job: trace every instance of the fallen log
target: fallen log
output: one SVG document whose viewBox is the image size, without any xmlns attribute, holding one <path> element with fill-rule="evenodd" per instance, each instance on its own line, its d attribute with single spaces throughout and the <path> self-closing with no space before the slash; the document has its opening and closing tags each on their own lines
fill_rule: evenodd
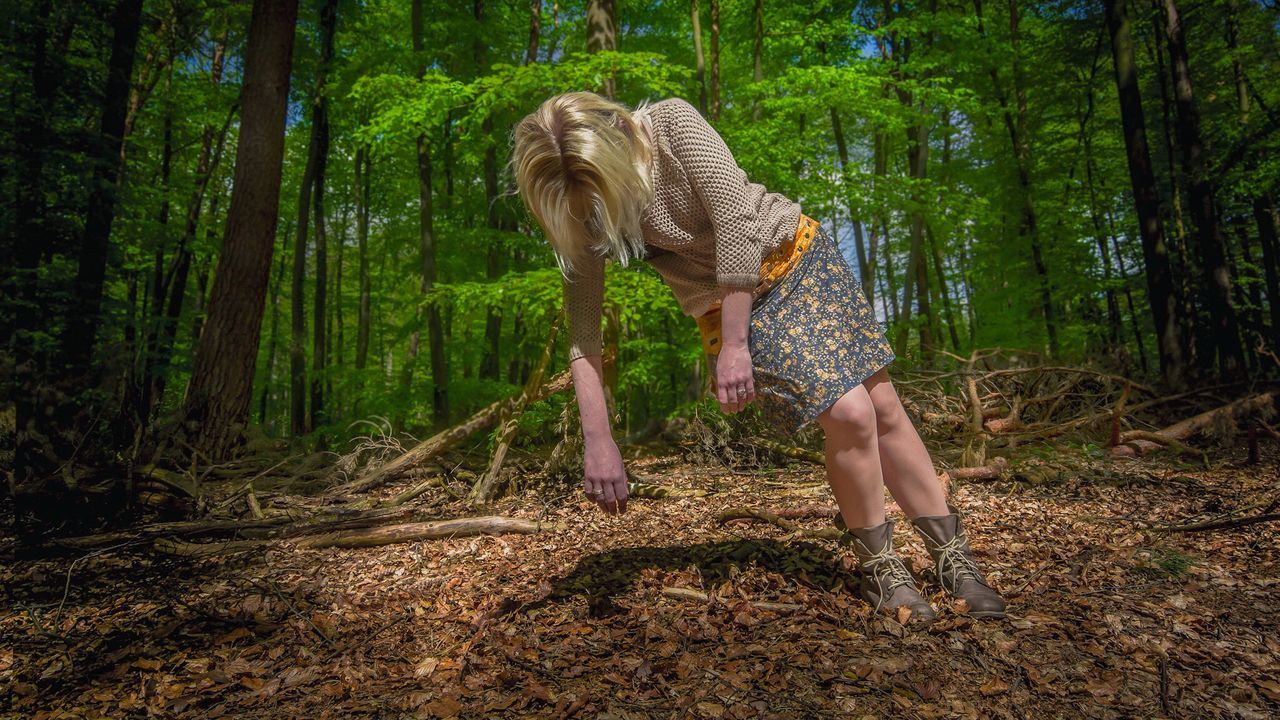
<svg viewBox="0 0 1280 720">
<path fill-rule="evenodd" d="M 363 548 L 418 541 L 466 537 L 481 535 L 526 534 L 559 530 L 556 524 L 503 516 L 481 516 L 476 517 L 409 523 L 326 532 L 297 537 L 249 540 L 231 540 L 226 542 L 196 543 L 174 538 L 160 538 L 154 544 L 156 550 L 168 554 L 192 557 L 251 551 L 286 542 L 296 548 L 316 549 L 323 548 Z"/>
<path fill-rule="evenodd" d="M 1166 444 L 1176 444 L 1185 447 L 1185 441 L 1208 426 L 1223 415 L 1233 415 L 1237 413 L 1252 414 L 1258 413 L 1268 406 L 1275 403 L 1277 391 L 1271 391 L 1261 394 L 1242 398 L 1223 406 L 1203 412 L 1167 427 L 1153 434 L 1160 436 L 1161 440 L 1154 440 L 1152 432 L 1136 430 L 1120 434 L 1120 444 L 1111 449 L 1112 456 L 1129 457 L 1145 454 Z"/>
</svg>

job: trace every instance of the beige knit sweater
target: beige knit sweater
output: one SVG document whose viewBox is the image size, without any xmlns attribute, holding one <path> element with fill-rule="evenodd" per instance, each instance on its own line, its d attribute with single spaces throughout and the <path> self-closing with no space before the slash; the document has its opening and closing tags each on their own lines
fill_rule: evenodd
<svg viewBox="0 0 1280 720">
<path fill-rule="evenodd" d="M 685 315 L 698 316 L 706 312 L 722 294 L 720 288 L 751 289 L 758 283 L 761 259 L 794 234 L 801 215 L 800 204 L 749 180 L 720 136 L 690 103 L 677 97 L 656 102 L 635 114 L 654 141 L 655 155 L 652 168 L 655 197 L 640 219 L 649 262 L 671 288 Z M 569 323 L 570 359 L 601 353 L 601 324 L 605 259 L 592 252 L 564 282 L 565 306 Z"/>
</svg>

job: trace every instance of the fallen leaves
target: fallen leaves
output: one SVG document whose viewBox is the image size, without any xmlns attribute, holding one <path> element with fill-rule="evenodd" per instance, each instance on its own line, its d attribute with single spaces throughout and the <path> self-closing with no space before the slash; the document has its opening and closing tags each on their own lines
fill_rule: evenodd
<svg viewBox="0 0 1280 720">
<path fill-rule="evenodd" d="M 725 508 L 759 504 L 786 508 L 792 486 L 764 476 L 723 477 L 723 470 L 673 464 L 681 482 L 720 486 L 705 497 L 646 502 L 643 511 L 608 520 L 527 496 L 502 512 L 565 523 L 565 536 L 445 540 L 367 550 L 277 550 L 244 566 L 206 558 L 180 568 L 149 568 L 140 558 L 105 556 L 81 563 L 74 578 L 58 625 L 32 608 L 61 599 L 66 561 L 18 562 L 0 569 L 10 610 L 0 613 L 0 714 L 39 718 L 76 706 L 84 717 L 302 717 L 368 715 L 446 718 L 544 716 L 629 720 L 676 715 L 725 720 L 902 714 L 927 718 L 1026 716 L 1074 716 L 1089 706 L 1095 715 L 1148 716 L 1163 714 L 1162 701 L 1189 717 L 1197 712 L 1266 717 L 1280 712 L 1280 641 L 1267 634 L 1277 586 L 1276 538 L 1259 531 L 1199 534 L 1167 540 L 1119 523 L 1090 522 L 1122 508 L 1148 519 L 1193 517 L 1203 489 L 1155 484 L 1123 488 L 1078 485 L 1068 498 L 1042 486 L 1035 495 L 996 493 L 994 485 L 959 486 L 954 493 L 991 579 L 1000 587 L 1026 586 L 1003 621 L 969 619 L 965 607 L 926 582 L 922 588 L 939 609 L 937 619 L 922 627 L 908 611 L 877 615 L 853 594 L 856 563 L 836 544 L 787 539 L 767 525 L 719 529 L 713 519 Z M 1258 481 L 1224 469 L 1211 477 L 1214 494 L 1243 498 Z M 911 535 L 903 534 L 902 551 L 926 569 L 929 562 Z M 607 605 L 613 614 L 594 617 L 591 609 Z M 817 529 L 823 518 L 796 520 Z"/>
</svg>

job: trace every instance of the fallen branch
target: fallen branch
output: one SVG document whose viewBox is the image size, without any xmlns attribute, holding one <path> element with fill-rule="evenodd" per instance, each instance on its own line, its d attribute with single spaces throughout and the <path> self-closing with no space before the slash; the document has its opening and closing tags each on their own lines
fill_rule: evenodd
<svg viewBox="0 0 1280 720">
<path fill-rule="evenodd" d="M 1156 527 L 1152 529 L 1168 532 L 1197 532 L 1238 528 L 1252 525 L 1280 520 L 1280 512 L 1270 514 L 1263 514 L 1229 520 L 1212 521 L 1180 526 L 1172 526 Z"/>
<path fill-rule="evenodd" d="M 312 549 L 325 548 L 363 548 L 410 542 L 484 535 L 527 534 L 558 530 L 557 525 L 504 516 L 480 516 L 475 517 L 371 527 L 301 536 L 288 542 L 295 547 Z M 195 556 L 217 555 L 261 549 L 265 546 L 277 544 L 280 539 L 236 540 L 220 543 L 194 543 L 179 539 L 163 538 L 155 542 L 155 549 L 172 555 Z"/>
<path fill-rule="evenodd" d="M 774 517 L 787 520 L 812 519 L 825 519 L 832 522 L 840 513 L 839 508 L 834 506 L 810 505 L 797 507 L 763 510 L 759 510 L 764 516 L 754 514 L 749 517 L 734 518 L 723 521 L 723 523 L 759 521 L 772 522 L 766 518 Z"/>
<path fill-rule="evenodd" d="M 753 437 L 749 441 L 760 447 L 780 455 L 821 465 L 825 465 L 825 458 L 823 454 L 818 452 L 781 443 L 761 437 Z"/>
<path fill-rule="evenodd" d="M 999 480 L 1007 469 L 1009 464 L 1007 458 L 1000 456 L 992 457 L 988 465 L 982 466 L 951 468 L 946 471 L 950 478 L 956 480 L 976 481 L 987 480 Z"/>
<path fill-rule="evenodd" d="M 1189 446 L 1177 438 L 1166 435 L 1161 432 L 1154 432 L 1142 430 L 1133 430 L 1123 433 L 1123 443 L 1132 443 L 1142 441 L 1149 444 L 1148 448 L 1163 446 L 1168 446 L 1173 448 L 1181 454 L 1194 455 L 1200 458 L 1207 469 L 1209 462 L 1208 453 Z M 1117 450 L 1124 446 L 1117 446 Z"/>
<path fill-rule="evenodd" d="M 247 520 L 199 520 L 149 524 L 130 529 L 83 536 L 50 539 L 50 545 L 76 549 L 86 549 L 105 546 L 133 540 L 141 540 L 165 536 L 196 537 L 204 536 L 233 535 L 247 531 L 272 528 L 291 523 L 297 519 L 287 516 L 275 516 L 270 518 Z"/>
<path fill-rule="evenodd" d="M 1252 414 L 1275 402 L 1277 391 L 1270 391 L 1262 394 L 1242 398 L 1223 406 L 1203 412 L 1167 427 L 1157 433 L 1136 430 L 1123 433 L 1120 437 L 1120 444 L 1112 448 L 1112 454 L 1118 456 L 1130 456 L 1141 455 L 1158 448 L 1165 444 L 1175 444 L 1185 447 L 1185 441 L 1197 432 L 1207 427 L 1217 418 L 1224 414 L 1231 415 L 1240 412 Z M 1152 440 L 1153 435 L 1159 436 L 1160 440 Z"/>
<path fill-rule="evenodd" d="M 707 490 L 701 489 L 682 488 L 671 486 L 666 486 L 643 482 L 628 482 L 628 496 L 632 498 L 657 499 L 691 497 L 703 497 L 709 494 Z"/>
<path fill-rule="evenodd" d="M 846 531 L 833 527 L 818 529 L 809 529 L 800 527 L 795 523 L 772 512 L 761 508 L 754 508 L 740 507 L 726 510 L 717 515 L 717 523 L 723 525 L 736 520 L 756 520 L 774 525 L 790 533 L 813 539 L 847 541 L 850 537 Z"/>
<path fill-rule="evenodd" d="M 460 424 L 443 431 L 419 444 L 402 455 L 373 469 L 357 480 L 331 488 L 327 494 L 332 495 L 353 494 L 369 490 L 386 482 L 456 446 L 474 434 L 491 428 L 496 425 L 503 414 L 509 412 L 520 401 L 521 395 L 505 398 L 489 405 Z M 571 372 L 566 369 L 538 388 L 528 402 L 536 402 L 564 391 L 572 387 Z M 603 359 L 606 364 L 612 362 L 612 356 Z"/>
<path fill-rule="evenodd" d="M 710 597 L 703 592 L 689 588 L 673 587 L 664 587 L 661 593 L 665 596 L 677 599 L 691 600 L 701 602 L 710 602 Z M 775 612 L 794 612 L 802 610 L 806 607 L 799 604 L 762 601 L 747 601 L 751 606 L 757 609 Z"/>
<path fill-rule="evenodd" d="M 546 370 L 554 351 L 556 339 L 565 316 L 562 311 L 552 326 L 540 357 L 523 390 L 514 403 L 502 412 L 500 419 L 501 429 L 489 467 L 479 481 L 474 485 L 469 499 L 473 505 L 482 506 L 494 500 L 500 490 L 499 475 L 505 462 L 508 450 L 518 432 L 520 418 L 542 385 Z"/>
</svg>

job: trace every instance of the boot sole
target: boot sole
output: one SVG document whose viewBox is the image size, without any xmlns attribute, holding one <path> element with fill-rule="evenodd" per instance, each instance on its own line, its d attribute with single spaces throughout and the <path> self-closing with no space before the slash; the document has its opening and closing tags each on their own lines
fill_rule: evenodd
<svg viewBox="0 0 1280 720">
<path fill-rule="evenodd" d="M 1006 612 L 1002 611 L 988 611 L 984 612 L 970 612 L 965 614 L 971 617 L 984 619 L 993 618 L 1002 618 L 1006 617 Z"/>
</svg>

